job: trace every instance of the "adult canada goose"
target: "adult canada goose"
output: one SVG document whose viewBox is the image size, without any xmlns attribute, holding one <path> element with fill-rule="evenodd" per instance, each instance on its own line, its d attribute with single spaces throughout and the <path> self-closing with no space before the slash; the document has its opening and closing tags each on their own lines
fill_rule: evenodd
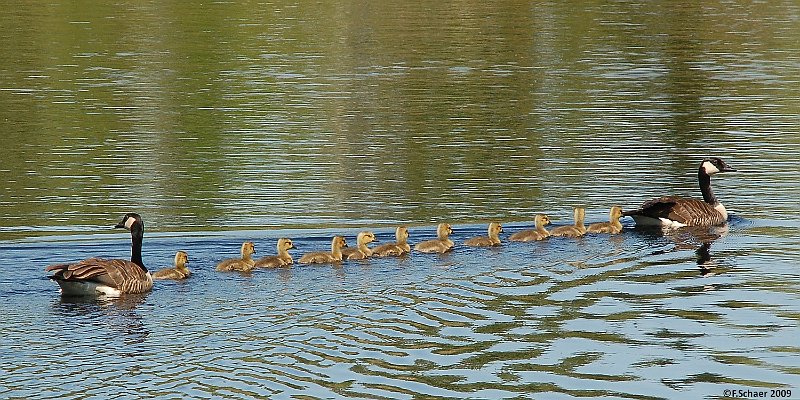
<svg viewBox="0 0 800 400">
<path fill-rule="evenodd" d="M 357 248 L 347 248 L 342 250 L 343 258 L 349 259 L 364 259 L 372 256 L 373 250 L 368 247 L 368 244 L 377 241 L 377 240 L 373 232 L 369 231 L 362 231 L 357 236 Z"/>
<path fill-rule="evenodd" d="M 652 225 L 672 228 L 684 226 L 713 226 L 726 224 L 728 218 L 728 214 L 725 208 L 713 194 L 710 184 L 711 175 L 722 172 L 737 171 L 718 157 L 702 159 L 698 172 L 698 179 L 703 200 L 674 196 L 663 196 L 646 202 L 636 210 L 626 211 L 622 215 L 632 217 L 637 225 Z"/>
<path fill-rule="evenodd" d="M 501 224 L 496 222 L 491 222 L 488 227 L 488 236 L 482 236 L 469 239 L 463 243 L 467 246 L 480 247 L 488 247 L 499 246 L 501 245 L 501 241 L 498 235 L 503 232 Z"/>
<path fill-rule="evenodd" d="M 273 256 L 265 256 L 255 261 L 254 268 L 271 268 L 287 266 L 293 264 L 293 259 L 288 250 L 297 248 L 293 244 L 292 240 L 287 238 L 280 238 L 277 243 L 277 255 Z"/>
<path fill-rule="evenodd" d="M 396 239 L 396 243 L 388 243 L 377 246 L 372 249 L 373 253 L 373 256 L 383 257 L 388 256 L 401 256 L 410 252 L 411 248 L 408 242 L 409 234 L 407 226 L 401 226 L 396 229 L 395 235 Z"/>
<path fill-rule="evenodd" d="M 452 250 L 454 245 L 453 241 L 448 238 L 452 231 L 450 224 L 444 223 L 440 223 L 437 227 L 437 239 L 434 239 L 418 243 L 414 248 L 417 251 L 427 253 L 444 253 Z"/>
<path fill-rule="evenodd" d="M 551 222 L 548 216 L 543 214 L 537 214 L 534 219 L 535 229 L 517 232 L 510 236 L 509 240 L 514 241 L 520 241 L 524 242 L 531 241 L 537 241 L 542 240 L 550 236 L 550 232 L 545 229 L 545 226 L 551 223 Z"/>
<path fill-rule="evenodd" d="M 153 273 L 152 277 L 153 279 L 176 280 L 181 280 L 187 278 L 192 274 L 186 265 L 188 262 L 188 254 L 183 251 L 178 251 L 175 256 L 174 267 L 163 269 Z"/>
<path fill-rule="evenodd" d="M 591 224 L 587 229 L 587 233 L 603 233 L 616 234 L 620 233 L 623 229 L 622 225 L 619 220 L 623 216 L 621 207 L 614 206 L 610 209 L 609 216 L 609 222 L 605 222 L 595 223 Z"/>
<path fill-rule="evenodd" d="M 585 209 L 577 206 L 574 210 L 574 225 L 566 226 L 562 226 L 555 228 L 550 231 L 551 236 L 579 237 L 584 235 L 587 231 L 584 225 L 585 213 Z"/>
<path fill-rule="evenodd" d="M 305 254 L 300 258 L 299 263 L 303 264 L 320 263 L 332 263 L 341 262 L 343 258 L 342 253 L 342 248 L 346 248 L 347 244 L 345 238 L 341 236 L 336 236 L 332 239 L 331 246 L 331 252 L 313 252 Z"/>
<path fill-rule="evenodd" d="M 254 267 L 254 260 L 250 257 L 256 252 L 254 243 L 247 241 L 242 244 L 240 252 L 241 252 L 241 258 L 232 258 L 221 261 L 216 268 L 217 271 L 237 271 L 246 272 L 251 271 Z"/>
<path fill-rule="evenodd" d="M 143 264 L 141 251 L 144 231 L 144 224 L 140 215 L 128 212 L 114 228 L 127 228 L 131 233 L 131 261 L 120 259 L 111 259 L 91 258 L 72 264 L 59 264 L 46 267 L 46 271 L 53 271 L 51 278 L 59 284 L 62 296 L 104 296 L 115 297 L 125 293 L 142 293 L 152 290 L 153 283 L 151 275 Z"/>
</svg>

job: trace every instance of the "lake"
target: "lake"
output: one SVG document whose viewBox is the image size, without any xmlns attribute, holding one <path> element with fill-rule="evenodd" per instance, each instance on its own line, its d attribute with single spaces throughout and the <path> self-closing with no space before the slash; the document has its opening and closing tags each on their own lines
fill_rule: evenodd
<svg viewBox="0 0 800 400">
<path fill-rule="evenodd" d="M 757 397 L 800 398 L 800 182 L 800 6 L 795 2 L 524 2 L 202 2 L 49 2 L 12 0 L 0 13 L 0 313 L 0 397 L 5 398 L 595 398 L 644 399 Z M 663 194 L 699 197 L 696 168 L 706 156 L 720 156 L 738 171 L 714 176 L 711 185 L 732 216 L 726 228 L 664 232 L 636 229 L 626 217 L 624 233 L 475 249 L 460 245 L 469 237 L 484 235 L 488 221 L 502 221 L 504 237 L 531 226 L 535 213 L 548 213 L 555 226 L 572 223 L 572 207 L 587 207 L 587 222 L 605 221 L 611 205 L 630 209 Z M 153 271 L 171 265 L 176 250 L 187 250 L 193 276 L 185 282 L 157 282 L 152 293 L 112 300 L 62 298 L 43 268 L 92 256 L 128 258 L 131 236 L 113 227 L 126 212 L 139 212 L 145 220 L 144 263 Z M 344 234 L 352 246 L 359 230 L 373 230 L 381 242 L 392 241 L 395 225 L 409 225 L 411 244 L 434 237 L 437 222 L 453 223 L 453 253 L 345 262 L 338 266 L 300 266 L 242 274 L 213 271 L 220 259 L 236 256 L 243 241 L 254 241 L 258 256 L 273 254 L 278 237 L 293 238 L 295 261 L 305 252 L 328 249 L 331 235 Z"/>
</svg>

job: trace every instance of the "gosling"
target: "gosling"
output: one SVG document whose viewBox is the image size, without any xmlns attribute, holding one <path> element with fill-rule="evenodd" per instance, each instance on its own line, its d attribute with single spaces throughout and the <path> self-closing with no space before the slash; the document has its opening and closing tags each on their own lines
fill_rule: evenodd
<svg viewBox="0 0 800 400">
<path fill-rule="evenodd" d="M 488 236 L 484 236 L 472 238 L 464 242 L 464 245 L 468 246 L 477 247 L 493 247 L 501 245 L 501 241 L 498 235 L 503 232 L 501 224 L 496 222 L 491 222 L 488 227 Z"/>
<path fill-rule="evenodd" d="M 331 252 L 315 252 L 307 253 L 300 258 L 299 263 L 304 264 L 314 264 L 337 263 L 342 261 L 343 257 L 342 252 L 342 248 L 346 248 L 347 246 L 345 238 L 341 236 L 336 236 L 332 239 L 331 246 Z"/>
<path fill-rule="evenodd" d="M 425 253 L 445 253 L 452 250 L 454 245 L 453 241 L 449 239 L 449 235 L 453 233 L 450 224 L 444 223 L 440 223 L 437 227 L 437 239 L 434 239 L 418 243 L 414 248 L 417 251 Z"/>
<path fill-rule="evenodd" d="M 288 250 L 297 248 L 293 244 L 292 240 L 287 238 L 280 238 L 277 243 L 277 255 L 263 257 L 256 261 L 255 260 L 254 268 L 275 268 L 293 265 L 293 259 Z"/>
<path fill-rule="evenodd" d="M 397 228 L 395 233 L 396 239 L 396 243 L 388 243 L 380 245 L 372 249 L 373 253 L 373 256 L 377 257 L 396 256 L 402 256 L 409 253 L 411 249 L 410 245 L 408 243 L 409 234 L 407 226 L 401 226 Z"/>
<path fill-rule="evenodd" d="M 517 232 L 510 236 L 509 240 L 514 241 L 526 242 L 531 241 L 539 241 L 547 238 L 551 235 L 545 228 L 545 226 L 550 224 L 551 222 L 548 216 L 543 214 L 539 214 L 535 216 L 534 222 L 535 224 L 535 229 Z"/>
<path fill-rule="evenodd" d="M 216 268 L 217 271 L 231 271 L 250 272 L 254 267 L 254 261 L 251 257 L 255 252 L 254 242 L 243 242 L 241 249 L 241 258 L 237 258 L 225 259 L 218 264 Z"/>
<path fill-rule="evenodd" d="M 585 213 L 585 208 L 576 207 L 574 210 L 574 219 L 575 221 L 574 225 L 568 226 L 561 226 L 554 229 L 550 231 L 551 236 L 557 236 L 572 237 L 574 238 L 583 236 L 587 231 L 584 225 Z"/>
<path fill-rule="evenodd" d="M 623 215 L 622 207 L 614 206 L 610 209 L 609 216 L 609 222 L 594 223 L 589 226 L 587 230 L 588 233 L 599 233 L 618 234 L 622 232 L 623 228 L 620 219 Z"/>
<path fill-rule="evenodd" d="M 357 236 L 357 247 L 344 249 L 342 250 L 343 258 L 350 260 L 363 259 L 368 258 L 373 255 L 373 250 L 368 247 L 368 243 L 376 242 L 377 240 L 373 232 L 369 231 L 362 231 Z"/>
<path fill-rule="evenodd" d="M 174 263 L 174 268 L 168 268 L 157 271 L 152 275 L 152 279 L 171 280 L 182 280 L 187 278 L 192 274 L 186 265 L 188 262 L 188 254 L 183 251 L 178 251 L 175 256 Z"/>
</svg>

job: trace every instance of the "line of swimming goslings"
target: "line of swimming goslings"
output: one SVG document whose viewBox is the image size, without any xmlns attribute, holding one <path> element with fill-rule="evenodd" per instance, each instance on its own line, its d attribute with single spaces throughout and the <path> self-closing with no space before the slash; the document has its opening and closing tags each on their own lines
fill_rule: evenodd
<svg viewBox="0 0 800 400">
<path fill-rule="evenodd" d="M 355 260 L 373 257 L 400 257 L 410 253 L 412 248 L 408 241 L 409 234 L 407 226 L 399 226 L 395 232 L 396 241 L 369 247 L 377 238 L 372 231 L 366 230 L 358 233 L 355 247 L 349 247 L 344 236 L 333 236 L 330 251 L 309 252 L 301 256 L 297 263 L 302 264 L 333 264 L 348 260 Z M 574 225 L 560 226 L 548 231 L 550 218 L 544 214 L 535 215 L 534 228 L 515 232 L 507 238 L 511 241 L 524 242 L 545 240 L 550 237 L 580 237 L 590 233 L 619 234 L 623 228 L 621 223 L 622 211 L 621 207 L 613 206 L 609 213 L 609 221 L 594 223 L 588 226 L 584 226 L 585 208 L 574 208 Z M 223 260 L 217 264 L 216 271 L 233 271 L 248 272 L 258 268 L 270 268 L 287 267 L 295 263 L 289 251 L 296 248 L 290 238 L 280 238 L 277 243 L 277 254 L 260 258 L 254 260 L 255 246 L 253 242 L 247 241 L 242 244 L 240 258 L 232 258 Z M 447 223 L 440 223 L 437 227 L 437 238 L 420 242 L 413 246 L 413 250 L 424 253 L 446 253 L 454 249 L 455 244 L 449 237 L 452 233 L 452 226 Z M 490 222 L 485 236 L 474 237 L 465 241 L 463 245 L 471 247 L 493 247 L 502 245 L 500 234 L 504 232 L 500 222 Z M 187 266 L 188 256 L 186 252 L 180 251 L 175 255 L 175 267 L 154 272 L 153 279 L 185 279 L 191 274 Z"/>
</svg>

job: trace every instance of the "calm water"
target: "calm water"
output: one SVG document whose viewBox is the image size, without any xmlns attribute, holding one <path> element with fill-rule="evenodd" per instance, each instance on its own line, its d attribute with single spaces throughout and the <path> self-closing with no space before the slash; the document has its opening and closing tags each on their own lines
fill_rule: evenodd
<svg viewBox="0 0 800 400">
<path fill-rule="evenodd" d="M 0 13 L 0 353 L 0 398 L 103 398 L 114 397 L 279 398 L 723 398 L 728 390 L 786 389 L 800 399 L 800 182 L 800 5 L 796 2 L 672 2 L 662 5 L 630 0 L 576 5 L 559 2 L 210 2 L 204 3 L 11 1 Z M 535 212 L 547 212 L 557 225 L 569 223 L 572 206 L 586 206 L 588 222 L 604 220 L 611 204 L 630 208 L 663 193 L 699 196 L 695 173 L 700 158 L 719 155 L 740 171 L 715 177 L 713 187 L 734 217 L 726 230 L 662 233 L 627 230 L 623 235 L 508 245 L 496 250 L 457 248 L 452 254 L 344 263 L 341 267 L 300 267 L 242 275 L 215 273 L 215 262 L 236 255 L 242 240 L 255 240 L 259 256 L 273 253 L 277 237 L 292 236 L 300 254 L 329 247 L 330 236 L 374 229 L 382 241 L 391 240 L 394 224 L 410 224 L 412 243 L 432 237 L 436 221 L 453 222 L 456 242 L 484 233 L 487 220 L 502 220 L 507 234 L 528 227 Z M 43 271 L 45 265 L 93 256 L 128 257 L 129 236 L 109 229 L 129 210 L 143 214 L 147 226 L 143 260 L 153 270 L 168 266 L 176 250 L 187 250 L 194 276 L 184 283 L 158 282 L 151 294 L 110 302 L 62 299 Z"/>
</svg>

